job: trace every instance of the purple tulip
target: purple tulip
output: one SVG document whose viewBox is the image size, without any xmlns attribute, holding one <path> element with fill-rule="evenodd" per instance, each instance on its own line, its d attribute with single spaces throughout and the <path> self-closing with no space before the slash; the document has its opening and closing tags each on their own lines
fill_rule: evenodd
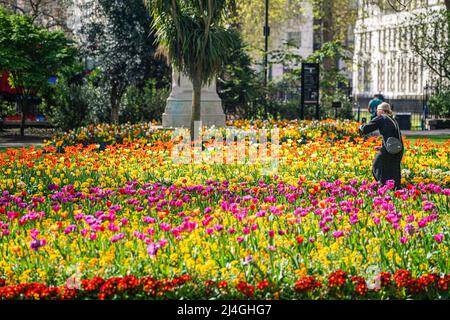
<svg viewBox="0 0 450 320">
<path fill-rule="evenodd" d="M 149 244 L 147 248 L 147 251 L 151 258 L 155 257 L 160 247 L 158 243 L 152 242 L 154 243 Z"/>
<path fill-rule="evenodd" d="M 336 231 L 332 233 L 332 235 L 334 238 L 338 238 L 343 236 L 344 234 L 344 232 L 342 231 Z"/>
<path fill-rule="evenodd" d="M 30 242 L 30 248 L 35 251 L 36 251 L 40 248 L 46 245 L 46 239 L 42 239 L 40 240 L 34 240 Z"/>
</svg>

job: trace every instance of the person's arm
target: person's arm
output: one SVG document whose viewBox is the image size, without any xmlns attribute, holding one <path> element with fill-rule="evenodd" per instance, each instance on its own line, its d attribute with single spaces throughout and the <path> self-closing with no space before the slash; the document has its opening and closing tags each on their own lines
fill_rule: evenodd
<svg viewBox="0 0 450 320">
<path fill-rule="evenodd" d="M 368 123 L 360 126 L 359 129 L 363 134 L 367 134 L 372 132 L 380 128 L 381 126 L 382 117 L 378 116 L 377 116 Z"/>
</svg>

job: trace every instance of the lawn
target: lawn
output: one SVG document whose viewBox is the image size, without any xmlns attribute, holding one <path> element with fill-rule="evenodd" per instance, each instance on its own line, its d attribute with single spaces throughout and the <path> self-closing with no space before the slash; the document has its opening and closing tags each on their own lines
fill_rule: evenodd
<svg viewBox="0 0 450 320">
<path fill-rule="evenodd" d="M 450 140 L 450 134 L 445 134 L 447 135 L 426 136 L 416 135 L 412 135 L 405 137 L 409 140 L 413 143 L 414 143 L 418 140 L 427 140 L 433 142 L 431 143 L 439 144 L 443 144 Z"/>
</svg>

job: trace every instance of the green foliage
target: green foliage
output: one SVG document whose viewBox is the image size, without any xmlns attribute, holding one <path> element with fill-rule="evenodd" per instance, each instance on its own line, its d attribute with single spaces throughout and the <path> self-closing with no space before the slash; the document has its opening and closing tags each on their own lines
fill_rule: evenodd
<svg viewBox="0 0 450 320">
<path fill-rule="evenodd" d="M 342 61 L 349 64 L 351 60 L 351 52 L 338 41 L 324 43 L 321 49 L 314 52 L 306 59 L 306 62 L 319 63 L 320 65 L 320 85 L 323 95 L 331 95 L 339 85 L 347 83 L 346 75 L 340 69 L 337 62 Z M 336 61 L 332 68 L 325 68 L 325 61 L 328 59 Z"/>
<path fill-rule="evenodd" d="M 31 18 L 21 15 L 8 15 L 4 10 L 0 8 L 0 69 L 7 69 L 10 73 L 10 79 L 12 87 L 21 88 L 25 94 L 38 93 L 41 88 L 46 84 L 49 77 L 56 75 L 61 68 L 72 63 L 75 57 L 76 51 L 70 40 L 65 37 L 64 33 L 57 31 L 51 32 L 33 25 Z"/>
<path fill-rule="evenodd" d="M 44 112 L 51 123 L 61 129 L 66 130 L 72 129 L 94 123 L 103 122 L 107 122 L 109 114 L 109 102 L 108 97 L 102 87 L 98 85 L 98 74 L 93 74 L 87 77 L 83 74 L 81 66 L 74 66 L 73 68 L 67 69 L 59 75 L 57 84 L 52 86 L 47 87 L 41 108 Z"/>
<path fill-rule="evenodd" d="M 193 85 L 191 128 L 191 139 L 194 140 L 194 122 L 200 120 L 201 116 L 200 106 L 201 102 L 201 89 L 203 85 L 208 83 L 221 72 L 230 50 L 234 50 L 239 43 L 238 35 L 235 31 L 225 25 L 225 18 L 227 0 L 201 0 L 197 1 L 179 0 L 168 1 L 164 0 L 156 0 L 151 2 L 151 8 L 154 19 L 154 26 L 156 30 L 156 36 L 160 44 L 159 51 L 172 63 L 174 68 L 189 77 Z"/>
<path fill-rule="evenodd" d="M 449 89 L 442 91 L 430 97 L 428 104 L 431 113 L 439 117 L 444 118 L 450 118 L 450 89 Z"/>
<path fill-rule="evenodd" d="M 5 101 L 0 100 L 0 118 L 2 118 L 8 116 L 15 115 L 16 113 L 16 107 L 12 103 Z"/>
<path fill-rule="evenodd" d="M 258 102 L 264 94 L 264 88 L 261 80 L 252 68 L 252 61 L 242 40 L 239 40 L 239 44 L 235 50 L 229 51 L 229 55 L 225 61 L 225 65 L 224 69 L 218 77 L 217 82 L 218 93 L 223 103 L 225 114 L 239 118 L 250 118 L 259 113 L 258 108 L 264 107 Z"/>
<path fill-rule="evenodd" d="M 165 64 L 155 58 L 154 35 L 151 31 L 152 20 L 147 11 L 142 0 L 131 0 L 125 2 L 121 0 L 98 0 L 99 9 L 96 13 L 103 17 L 83 26 L 82 32 L 86 35 L 87 40 L 84 46 L 86 55 L 96 58 L 97 66 L 101 71 L 104 83 L 102 87 L 108 93 L 111 116 L 105 117 L 116 123 L 119 121 L 120 102 L 128 87 L 132 85 L 142 88 L 145 84 L 146 79 L 152 78 L 157 79 L 164 79 L 169 70 Z"/>
<path fill-rule="evenodd" d="M 347 78 L 344 72 L 339 69 L 337 63 L 331 67 L 325 68 L 326 60 L 350 62 L 351 53 L 338 41 L 326 42 L 320 49 L 312 53 L 309 57 L 305 58 L 293 51 L 289 43 L 285 43 L 281 49 L 271 52 L 272 59 L 271 62 L 283 65 L 285 71 L 281 80 L 277 82 L 270 84 L 271 96 L 282 100 L 277 107 L 280 117 L 286 117 L 289 119 L 298 115 L 298 111 L 300 107 L 301 71 L 301 62 L 318 63 L 320 66 L 320 106 L 321 118 L 334 118 L 336 115 L 336 110 L 332 108 L 332 103 L 339 100 L 342 104 L 342 108 L 338 109 L 337 114 L 338 118 L 352 119 L 352 103 L 349 98 L 345 88 L 347 85 Z M 305 107 L 305 118 L 308 119 L 315 117 L 315 108 L 309 107 Z"/>
<path fill-rule="evenodd" d="M 237 33 L 223 25 L 226 6 L 226 0 L 198 1 L 191 1 L 185 0 L 169 1 L 161 0 L 152 2 L 151 8 L 154 19 L 154 26 L 160 46 L 160 53 L 167 57 L 176 68 L 189 77 L 194 82 L 196 77 L 200 78 L 202 84 L 206 84 L 222 70 L 223 63 L 227 58 L 230 50 L 234 50 L 239 42 Z"/>
<path fill-rule="evenodd" d="M 232 24 L 237 25 L 244 40 L 249 46 L 249 51 L 252 58 L 256 60 L 261 58 L 264 45 L 263 27 L 265 23 L 265 0 L 258 1 L 238 0 L 229 0 L 229 5 L 230 9 L 235 9 L 236 12 L 231 14 L 227 18 Z M 294 21 L 300 23 L 305 19 L 305 6 L 301 1 L 269 0 L 269 23 L 271 30 L 271 35 L 275 35 L 278 31 L 290 21 Z"/>
<path fill-rule="evenodd" d="M 316 27 L 321 28 L 322 33 L 326 36 L 324 40 L 325 42 L 332 41 L 338 41 L 345 42 L 349 28 L 354 26 L 357 18 L 357 0 L 308 0 L 313 6 L 313 14 L 314 18 L 322 22 L 321 24 Z"/>
<path fill-rule="evenodd" d="M 324 95 L 321 100 L 321 118 L 331 118 L 346 119 L 353 120 L 354 118 L 352 110 L 352 102 L 348 96 L 347 93 L 339 89 L 329 95 Z M 332 105 L 333 102 L 341 102 L 341 108 L 333 108 Z"/>
<path fill-rule="evenodd" d="M 148 122 L 154 120 L 160 122 L 164 111 L 167 99 L 170 93 L 169 88 L 164 88 L 156 89 L 155 80 L 147 82 L 143 90 L 140 89 L 135 86 L 129 86 L 124 96 L 122 101 L 120 113 L 120 123 L 128 123 Z"/>
<path fill-rule="evenodd" d="M 7 69 L 10 75 L 9 80 L 12 87 L 17 88 L 19 93 L 23 94 L 23 98 L 18 100 L 21 108 L 22 117 L 21 126 L 21 135 L 23 136 L 25 132 L 25 118 L 29 110 L 30 101 L 29 97 L 39 94 L 47 84 L 49 78 L 58 74 L 58 72 L 66 66 L 73 63 L 77 52 L 73 45 L 73 42 L 65 37 L 64 33 L 58 31 L 52 32 L 40 27 L 35 26 L 30 17 L 22 15 L 9 15 L 0 7 L 0 70 Z"/>
<path fill-rule="evenodd" d="M 348 92 L 343 87 L 347 83 L 346 75 L 336 67 L 329 69 L 324 69 L 324 61 L 328 59 L 349 61 L 349 52 L 338 42 L 325 43 L 320 50 L 316 51 L 306 59 L 294 51 L 290 43 L 285 43 L 282 48 L 271 52 L 271 63 L 282 64 L 284 71 L 282 79 L 269 82 L 266 88 L 263 84 L 263 79 L 250 68 L 251 60 L 242 47 L 231 54 L 227 61 L 226 70 L 218 81 L 220 95 L 224 102 L 226 113 L 234 115 L 238 118 L 259 119 L 269 117 L 284 119 L 298 119 L 300 107 L 301 67 L 302 62 L 312 62 L 319 63 L 321 67 L 321 76 L 320 80 L 321 90 L 321 118 L 335 118 L 336 110 L 331 107 L 333 101 L 340 101 L 343 106 L 336 111 L 339 118 L 352 119 L 352 103 L 348 96 Z M 315 108 L 305 107 L 305 119 L 313 119 L 316 114 Z"/>
</svg>

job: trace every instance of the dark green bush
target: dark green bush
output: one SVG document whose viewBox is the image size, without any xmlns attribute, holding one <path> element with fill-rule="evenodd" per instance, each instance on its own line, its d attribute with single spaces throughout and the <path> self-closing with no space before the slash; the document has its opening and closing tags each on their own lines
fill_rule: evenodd
<svg viewBox="0 0 450 320">
<path fill-rule="evenodd" d="M 441 92 L 430 97 L 428 104 L 431 113 L 438 117 L 443 118 L 450 118 L 450 89 L 446 89 L 448 90 L 441 91 Z"/>
<path fill-rule="evenodd" d="M 166 101 L 170 93 L 169 88 L 163 88 L 157 89 L 154 81 L 148 81 L 143 89 L 140 89 L 135 86 L 129 86 L 122 100 L 119 117 L 121 123 L 131 122 L 129 123 L 146 122 L 154 120 L 160 122 L 166 105 Z"/>
</svg>

